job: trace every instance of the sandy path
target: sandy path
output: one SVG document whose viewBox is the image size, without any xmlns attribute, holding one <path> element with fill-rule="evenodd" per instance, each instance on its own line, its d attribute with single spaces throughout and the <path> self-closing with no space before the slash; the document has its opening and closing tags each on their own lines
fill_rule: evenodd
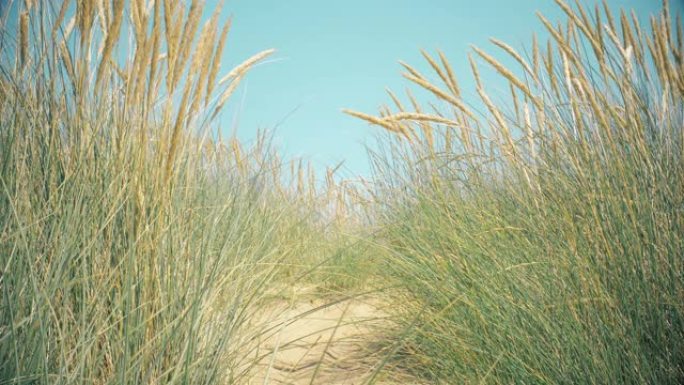
<svg viewBox="0 0 684 385">
<path fill-rule="evenodd" d="M 264 319 L 268 320 L 267 327 L 271 329 L 261 342 L 259 349 L 263 358 L 259 361 L 250 384 L 289 384 L 293 385 L 308 384 L 354 385 L 363 384 L 372 374 L 380 359 L 376 348 L 382 327 L 388 325 L 385 314 L 378 302 L 367 298 L 355 298 L 330 305 L 320 300 L 310 299 L 301 299 L 292 302 L 278 301 L 264 313 Z"/>
</svg>

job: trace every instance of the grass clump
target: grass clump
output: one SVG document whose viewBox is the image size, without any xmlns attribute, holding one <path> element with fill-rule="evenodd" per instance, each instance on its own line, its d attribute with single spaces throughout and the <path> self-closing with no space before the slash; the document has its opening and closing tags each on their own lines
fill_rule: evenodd
<svg viewBox="0 0 684 385">
<path fill-rule="evenodd" d="M 274 173 L 281 165 L 262 140 L 249 150 L 233 140 L 225 144 L 213 134 L 213 119 L 247 71 L 272 51 L 265 51 L 244 62 L 218 81 L 220 62 L 229 26 L 218 25 L 219 9 L 202 26 L 203 2 L 149 1 L 84 1 L 55 3 L 46 1 L 13 2 L 3 16 L 0 68 L 0 383 L 25 384 L 208 384 L 244 381 L 250 368 L 249 349 L 255 330 L 249 323 L 255 306 L 277 272 L 279 264 L 301 246 L 287 235 L 306 222 L 297 205 L 283 203 L 281 178 Z"/>
<path fill-rule="evenodd" d="M 493 42 L 520 65 L 519 69 L 506 68 L 494 57 L 477 48 L 471 62 L 483 113 L 464 101 L 456 79 L 444 55 L 436 59 L 424 53 L 438 83 L 406 64 L 405 77 L 439 100 L 430 113 L 412 98 L 414 109 L 409 112 L 392 93 L 397 109 L 384 108 L 379 116 L 349 112 L 391 132 L 392 137 L 382 143 L 382 150 L 374 154 L 376 215 L 384 225 L 378 240 L 387 255 L 381 278 L 402 288 L 395 292 L 396 315 L 418 325 L 402 344 L 406 364 L 413 372 L 435 383 L 587 383 L 678 384 L 684 380 L 684 237 L 684 165 L 683 154 L 684 88 L 682 25 L 679 15 L 674 24 L 666 3 L 661 14 L 652 17 L 649 29 L 640 26 L 637 17 L 624 12 L 615 18 L 606 7 L 592 15 L 582 7 L 573 8 L 558 0 L 569 20 L 558 28 L 540 16 L 551 37 L 544 49 L 535 40 L 527 56 L 502 42 Z M 495 104 L 480 78 L 476 57 L 484 61 L 510 83 L 510 99 Z"/>
</svg>

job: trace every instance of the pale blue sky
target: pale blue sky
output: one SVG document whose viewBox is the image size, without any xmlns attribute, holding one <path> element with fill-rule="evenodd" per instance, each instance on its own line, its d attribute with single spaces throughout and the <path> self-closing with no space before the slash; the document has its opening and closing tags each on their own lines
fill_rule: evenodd
<svg viewBox="0 0 684 385">
<path fill-rule="evenodd" d="M 260 50 L 270 48 L 278 49 L 273 59 L 253 69 L 221 118 L 224 133 L 229 134 L 235 128 L 240 138 L 251 141 L 258 128 L 275 129 L 275 143 L 286 157 L 304 157 L 320 168 L 344 161 L 343 176 L 365 175 L 369 174 L 364 145 L 371 142 L 378 129 L 340 113 L 343 107 L 372 113 L 389 100 L 385 92 L 385 86 L 400 92 L 409 84 L 400 77 L 401 69 L 397 62 L 403 60 L 429 73 L 418 51 L 423 48 L 433 52 L 440 48 L 449 58 L 467 94 L 472 87 L 467 59 L 470 43 L 495 51 L 487 39 L 494 36 L 520 49 L 530 41 L 533 31 L 544 37 L 543 27 L 534 14 L 538 10 L 552 20 L 561 20 L 562 14 L 552 0 L 350 0 L 343 1 L 299 0 L 227 0 L 223 12 L 234 17 L 223 64 L 226 70 Z M 642 18 L 658 10 L 661 2 L 657 0 L 608 0 L 612 8 L 634 8 Z M 682 0 L 672 0 L 672 12 L 682 12 Z M 583 4 L 593 7 L 594 1 L 581 0 Z M 491 92 L 496 93 L 497 84 L 493 82 Z M 207 6 L 213 7 L 215 0 L 209 0 Z"/>
</svg>

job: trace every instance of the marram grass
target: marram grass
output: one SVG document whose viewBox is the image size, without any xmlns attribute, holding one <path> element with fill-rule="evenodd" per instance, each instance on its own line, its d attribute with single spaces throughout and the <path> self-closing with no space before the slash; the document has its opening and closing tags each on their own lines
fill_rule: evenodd
<svg viewBox="0 0 684 385">
<path fill-rule="evenodd" d="M 273 52 L 262 50 L 224 75 L 220 63 L 231 23 L 221 24 L 218 10 L 205 19 L 203 1 L 14 1 L 3 18 L 0 40 L 0 384 L 192 384 L 247 383 L 259 351 L 254 350 L 259 339 L 258 310 L 263 298 L 296 281 L 352 292 L 368 282 L 390 289 L 381 296 L 396 317 L 400 331 L 391 343 L 387 368 L 402 368 L 427 383 L 560 384 L 678 384 L 684 382 L 684 161 L 684 46 L 681 18 L 671 16 L 667 5 L 644 26 L 634 13 L 610 14 L 606 5 L 590 10 L 556 1 L 567 16 L 567 24 L 556 27 L 540 15 L 550 38 L 544 45 L 535 39 L 525 52 L 498 40 L 491 41 L 517 65 L 508 69 L 496 56 L 476 47 L 470 60 L 479 101 L 468 101 L 446 56 L 423 53 L 432 73 L 428 75 L 403 62 L 405 79 L 435 98 L 429 106 L 408 93 L 408 104 L 389 91 L 393 107 L 384 107 L 378 116 L 349 111 L 352 115 L 388 130 L 373 158 L 374 180 L 357 185 L 334 178 L 335 169 L 328 169 L 324 188 L 317 188 L 313 169 L 300 162 L 282 163 L 264 135 L 251 147 L 216 134 L 214 119 L 250 69 Z M 487 64 L 510 84 L 510 98 L 500 102 L 480 78 L 478 65 Z"/>
<path fill-rule="evenodd" d="M 218 82 L 220 59 L 229 27 L 219 25 L 218 10 L 202 26 L 203 1 L 56 1 L 12 2 L 3 16 L 0 67 L 0 384 L 208 384 L 244 382 L 251 366 L 253 339 L 258 336 L 249 318 L 283 260 L 290 259 L 308 238 L 288 236 L 305 225 L 306 212 L 296 204 L 286 204 L 279 162 L 263 139 L 251 148 L 214 138 L 212 119 L 249 69 L 272 52 L 267 50 L 247 60 Z"/>
<path fill-rule="evenodd" d="M 684 379 L 684 49 L 681 14 L 674 21 L 667 6 L 644 27 L 633 13 L 610 14 L 607 7 L 590 10 L 556 1 L 568 16 L 567 24 L 556 27 L 540 16 L 551 37 L 545 46 L 535 40 L 526 55 L 498 40 L 492 42 L 520 66 L 507 69 L 495 56 L 475 47 L 471 62 L 480 100 L 475 110 L 464 100 L 453 72 L 441 52 L 439 62 L 425 52 L 436 82 L 405 63 L 405 78 L 435 97 L 438 102 L 423 108 L 409 94 L 414 110 L 407 110 L 392 93 L 396 111 L 384 107 L 379 116 L 349 112 L 390 132 L 374 155 L 376 214 L 383 227 L 376 241 L 386 252 L 380 279 L 402 288 L 395 292 L 396 315 L 415 331 L 402 340 L 397 362 L 432 383 L 619 384 L 680 384 Z M 485 62 L 510 83 L 510 98 L 495 103 L 479 76 L 478 62 Z"/>
</svg>

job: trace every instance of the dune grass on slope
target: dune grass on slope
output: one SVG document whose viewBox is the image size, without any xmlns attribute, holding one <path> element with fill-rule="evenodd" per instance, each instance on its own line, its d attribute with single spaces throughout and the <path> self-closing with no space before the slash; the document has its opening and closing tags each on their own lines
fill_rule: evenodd
<svg viewBox="0 0 684 385">
<path fill-rule="evenodd" d="M 684 54 L 680 14 L 674 23 L 666 6 L 645 28 L 628 12 L 616 16 L 598 8 L 594 14 L 580 7 L 572 8 L 558 0 L 569 20 L 558 28 L 540 16 L 551 37 L 545 48 L 534 41 L 527 56 L 501 41 L 492 41 L 521 66 L 507 69 L 493 56 L 475 47 L 471 61 L 483 114 L 462 98 L 457 81 L 445 57 L 425 56 L 432 68 L 435 82 L 406 64 L 404 77 L 434 96 L 437 102 L 423 108 L 415 100 L 410 111 L 392 94 L 397 109 L 385 108 L 378 117 L 348 112 L 390 131 L 395 136 L 383 141 L 384 150 L 374 154 L 376 211 L 385 226 L 377 241 L 386 252 L 381 278 L 402 288 L 395 293 L 396 313 L 407 327 L 416 322 L 414 332 L 404 339 L 400 356 L 413 371 L 435 383 L 524 383 L 528 384 L 627 383 L 676 384 L 684 381 L 684 158 Z M 484 61 L 510 83 L 510 98 L 495 104 L 478 76 L 477 61 Z"/>
<path fill-rule="evenodd" d="M 99 1 L 25 2 L 7 6 L 2 29 L 0 78 L 0 383 L 67 384 L 206 384 L 239 382 L 251 364 L 248 350 L 257 328 L 250 324 L 254 308 L 286 261 L 294 259 L 315 235 L 308 206 L 290 199 L 281 163 L 263 139 L 251 147 L 216 137 L 213 119 L 251 66 L 268 56 L 268 50 L 254 56 L 221 78 L 220 62 L 229 26 L 220 26 L 218 10 L 201 26 L 202 4 L 171 1 Z"/>
</svg>

